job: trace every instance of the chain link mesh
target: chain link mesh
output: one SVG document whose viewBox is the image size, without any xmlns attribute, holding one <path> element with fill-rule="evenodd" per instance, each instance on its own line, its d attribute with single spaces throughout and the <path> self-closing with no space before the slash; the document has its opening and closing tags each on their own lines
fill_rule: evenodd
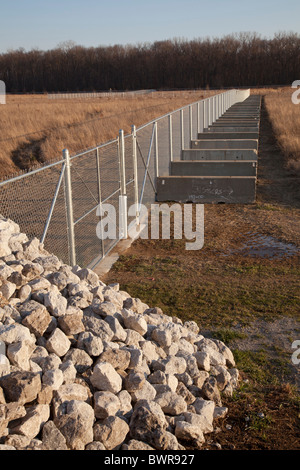
<svg viewBox="0 0 300 470">
<path fill-rule="evenodd" d="M 54 166 L 46 167 L 41 171 L 36 173 L 29 173 L 5 182 L 0 187 L 1 215 L 14 221 L 19 224 L 21 232 L 26 233 L 29 239 L 36 237 L 41 240 L 43 234 L 53 198 L 55 194 L 62 168 L 62 163 L 59 163 Z M 55 254 L 68 264 L 69 261 L 68 252 L 67 229 L 65 203 L 64 186 L 62 184 L 59 190 L 51 221 L 44 244 L 46 250 Z"/>
<path fill-rule="evenodd" d="M 119 199 L 121 192 L 120 138 L 101 146 L 71 157 L 71 179 L 76 261 L 80 266 L 93 266 L 99 261 L 115 246 L 119 239 Z M 212 116 L 213 102 L 209 97 L 204 108 L 204 101 L 187 106 L 136 129 L 136 141 L 132 135 L 124 136 L 125 184 L 128 208 L 137 201 L 149 208 L 156 199 L 156 177 L 169 175 L 170 160 L 180 160 L 182 148 L 189 148 L 191 139 L 197 139 L 199 131 L 203 131 L 203 124 L 207 123 L 208 115 Z M 29 238 L 37 237 L 41 240 L 45 232 L 46 222 L 51 218 L 46 234 L 44 245 L 47 250 L 70 265 L 70 249 L 69 245 L 65 187 L 65 177 L 62 173 L 65 169 L 65 162 L 62 161 L 0 183 L 0 214 L 18 223 L 22 232 L 26 233 Z M 116 238 L 101 240 L 97 234 L 97 227 L 100 220 L 97 210 L 100 202 L 111 204 L 115 209 L 116 218 L 111 222 L 115 224 Z M 231 90 L 224 95 L 226 106 L 245 99 L 249 95 L 249 91 L 241 91 Z M 136 150 L 137 178 L 134 178 L 134 150 Z M 217 111 L 220 115 L 220 99 Z"/>
</svg>

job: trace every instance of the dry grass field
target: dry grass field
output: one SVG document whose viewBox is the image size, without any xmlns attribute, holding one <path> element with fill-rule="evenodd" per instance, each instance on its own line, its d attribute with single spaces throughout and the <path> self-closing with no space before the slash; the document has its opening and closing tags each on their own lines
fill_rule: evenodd
<svg viewBox="0 0 300 470">
<path fill-rule="evenodd" d="M 156 92 L 145 95 L 138 95 L 107 98 L 93 98 L 49 99 L 47 95 L 7 95 L 7 105 L 0 107 L 0 178 L 2 179 L 21 170 L 28 170 L 33 166 L 54 160 L 60 159 L 62 149 L 67 147 L 72 154 L 116 138 L 121 127 L 126 133 L 130 132 L 131 123 L 137 126 L 150 121 L 154 118 L 216 93 L 216 91 L 201 91 Z M 292 89 L 288 87 L 275 89 L 255 89 L 250 92 L 262 94 L 265 98 L 265 103 L 277 142 L 286 159 L 287 166 L 292 173 L 300 173 L 300 107 L 291 102 Z"/>
<path fill-rule="evenodd" d="M 288 168 L 293 173 L 300 174 L 300 104 L 297 105 L 292 102 L 291 97 L 291 88 L 278 91 L 275 95 L 267 94 L 265 100 L 266 108 L 270 118 L 276 139 L 281 150 L 285 156 Z"/>
<path fill-rule="evenodd" d="M 216 93 L 216 91 L 184 91 L 180 92 L 156 92 L 149 94 L 107 98 L 97 98 L 49 99 L 47 95 L 7 95 L 6 105 L 0 106 L 0 178 L 2 179 L 20 170 L 27 170 L 33 166 L 52 160 L 57 160 L 61 158 L 62 149 L 67 148 L 72 154 L 116 138 L 120 129 L 124 129 L 125 133 L 129 133 L 131 124 L 138 126 L 148 122 L 155 118 L 188 104 L 202 99 Z"/>
<path fill-rule="evenodd" d="M 282 87 L 284 88 L 272 89 L 260 89 L 252 90 L 252 93 L 258 94 L 263 94 L 266 108 L 278 146 L 285 157 L 285 163 L 291 174 L 300 174 L 300 104 L 297 105 L 292 102 L 292 93 L 296 90 L 289 87 Z"/>
</svg>

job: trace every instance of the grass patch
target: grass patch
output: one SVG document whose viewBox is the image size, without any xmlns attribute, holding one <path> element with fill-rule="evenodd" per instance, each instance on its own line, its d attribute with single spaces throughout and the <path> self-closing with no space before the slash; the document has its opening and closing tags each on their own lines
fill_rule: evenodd
<svg viewBox="0 0 300 470">
<path fill-rule="evenodd" d="M 278 379 L 270 366 L 270 359 L 266 351 L 261 350 L 256 352 L 250 351 L 243 351 L 234 349 L 233 352 L 236 362 L 237 368 L 241 370 L 250 377 L 253 382 L 262 385 L 279 385 Z"/>
<path fill-rule="evenodd" d="M 246 334 L 239 332 L 233 330 L 228 328 L 221 328 L 211 332 L 211 337 L 220 340 L 229 346 L 232 341 L 239 339 L 244 339 L 248 336 Z"/>
<path fill-rule="evenodd" d="M 146 304 L 158 306 L 168 315 L 176 315 L 185 320 L 194 320 L 208 328 L 213 326 L 217 328 L 230 328 L 238 323 L 245 325 L 259 318 L 269 320 L 282 316 L 291 315 L 299 318 L 298 306 L 300 302 L 298 286 L 299 267 L 292 268 L 279 264 L 266 266 L 261 264 L 217 264 L 204 266 L 197 273 L 188 262 L 176 257 L 156 256 L 152 258 L 146 258 L 129 255 L 121 257 L 114 267 L 112 277 L 118 277 L 122 289 L 134 297 L 142 298 Z M 290 279 L 287 284 L 287 273 Z"/>
<path fill-rule="evenodd" d="M 262 436 L 265 440 L 267 439 L 266 432 L 269 427 L 273 422 L 272 418 L 270 416 L 266 416 L 265 417 L 263 413 L 257 413 L 259 414 L 254 413 L 250 413 L 249 420 L 249 429 L 258 432 L 262 434 Z"/>
<path fill-rule="evenodd" d="M 258 204 L 260 203 L 256 204 L 256 209 L 260 210 L 273 211 L 279 211 L 283 209 L 278 206 L 270 204 Z"/>
</svg>

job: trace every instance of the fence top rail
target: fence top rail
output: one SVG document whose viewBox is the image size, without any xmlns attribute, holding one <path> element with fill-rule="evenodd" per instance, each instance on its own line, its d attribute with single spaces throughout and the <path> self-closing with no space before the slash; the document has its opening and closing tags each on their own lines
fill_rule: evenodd
<svg viewBox="0 0 300 470">
<path fill-rule="evenodd" d="M 179 111 L 187 108 L 201 102 L 206 101 L 215 96 L 219 95 L 219 94 L 217 94 L 189 104 L 175 110 L 171 112 L 154 119 L 153 120 L 146 123 L 137 128 L 136 127 L 136 131 L 139 131 L 148 126 L 154 123 L 178 112 Z M 118 142 L 118 138 L 96 146 L 88 149 L 84 151 L 77 154 L 71 156 L 70 159 L 71 160 L 77 157 L 85 155 L 96 150 L 104 147 L 113 143 L 117 143 Z M 229 92 L 236 91 L 234 90 L 227 90 L 227 91 L 220 93 L 221 94 L 220 95 L 228 93 Z M 131 134 L 127 134 L 124 138 L 128 138 Z"/>
<path fill-rule="evenodd" d="M 9 183 L 12 183 L 35 174 L 53 167 L 64 163 L 64 160 L 59 160 L 41 167 L 37 168 L 25 173 L 23 173 L 14 177 L 0 181 L 0 187 L 2 187 Z"/>
<path fill-rule="evenodd" d="M 248 90 L 231 89 L 221 93 L 217 93 L 217 94 L 189 104 L 175 110 L 171 112 L 154 119 L 144 124 L 137 128 L 136 127 L 136 132 L 140 131 L 150 125 L 172 115 L 197 104 L 203 102 L 207 101 L 214 97 L 219 95 L 223 95 L 234 92 L 238 93 L 239 91 L 244 92 Z M 46 165 L 21 174 L 9 179 L 6 179 L 0 182 L 0 188 L 7 184 L 18 181 L 29 176 L 63 163 L 64 163 L 64 160 L 59 160 Z M 87 154 L 94 151 L 105 147 L 111 144 L 118 142 L 118 138 L 116 138 L 88 149 L 76 154 L 70 156 L 70 161 L 76 158 Z M 125 138 L 130 136 L 132 134 L 128 134 Z"/>
<path fill-rule="evenodd" d="M 85 155 L 98 149 L 104 148 L 105 147 L 111 144 L 116 143 L 118 142 L 118 138 L 114 139 L 113 139 L 102 144 L 100 144 L 94 147 L 87 149 L 82 152 L 74 154 L 71 157 L 70 155 L 70 160 L 74 159 L 81 156 Z"/>
<path fill-rule="evenodd" d="M 161 120 L 178 112 L 182 110 L 186 109 L 199 103 L 207 101 L 216 96 L 225 94 L 229 93 L 233 91 L 237 91 L 239 90 L 231 89 L 233 90 L 228 90 L 224 92 L 213 95 L 210 97 L 205 98 L 189 104 L 175 110 L 171 112 L 154 119 L 153 120 L 148 122 L 137 128 L 136 127 L 136 132 L 137 132 L 152 124 Z"/>
</svg>

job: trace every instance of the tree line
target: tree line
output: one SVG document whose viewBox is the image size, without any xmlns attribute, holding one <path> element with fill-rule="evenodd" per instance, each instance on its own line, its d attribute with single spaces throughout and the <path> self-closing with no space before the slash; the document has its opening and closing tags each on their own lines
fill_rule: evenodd
<svg viewBox="0 0 300 470">
<path fill-rule="evenodd" d="M 13 50 L 0 54 L 0 79 L 6 83 L 7 92 L 38 92 L 122 90 L 152 89 L 217 88 L 278 85 L 287 85 L 300 78 L 300 35 L 292 32 L 275 34 L 273 38 L 263 38 L 255 33 L 241 33 L 220 38 L 207 38 L 191 40 L 175 39 L 142 44 L 89 47 L 84 47 L 71 42 L 64 43 L 53 49 L 45 51 L 34 49 L 27 51 L 23 49 Z"/>
</svg>

